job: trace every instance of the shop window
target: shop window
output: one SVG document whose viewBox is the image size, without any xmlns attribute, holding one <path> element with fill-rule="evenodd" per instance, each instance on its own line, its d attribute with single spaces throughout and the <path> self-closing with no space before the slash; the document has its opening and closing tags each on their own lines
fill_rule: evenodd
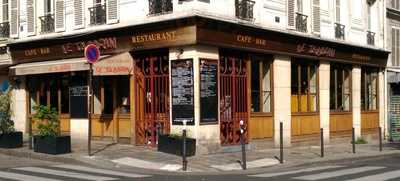
<svg viewBox="0 0 400 181">
<path fill-rule="evenodd" d="M 95 77 L 93 81 L 94 101 L 94 114 L 113 114 L 116 109 L 120 114 L 130 113 L 130 89 L 129 76 L 107 76 L 103 77 Z"/>
<path fill-rule="evenodd" d="M 317 112 L 318 97 L 317 90 L 318 90 L 317 77 L 317 63 L 312 63 L 308 60 L 306 61 L 297 59 L 292 61 L 291 70 L 291 84 L 292 82 L 291 91 L 291 106 L 292 112 Z"/>
<path fill-rule="evenodd" d="M 373 110 L 377 110 L 377 103 L 378 95 L 377 97 L 378 79 L 378 69 L 374 68 L 370 68 L 364 67 L 362 68 L 361 83 L 361 109 L 365 111 Z"/>
<path fill-rule="evenodd" d="M 262 57 L 254 57 L 251 63 L 251 111 L 254 112 L 271 112 L 271 101 L 272 94 L 271 85 L 271 61 L 269 61 Z"/>
<path fill-rule="evenodd" d="M 129 85 L 130 85 L 128 76 L 121 76 L 117 81 L 117 105 L 119 109 L 119 112 L 123 114 L 125 113 L 129 113 L 130 111 L 130 96 L 129 91 L 130 93 L 130 89 Z"/>
<path fill-rule="evenodd" d="M 112 79 L 108 77 L 104 77 L 103 79 L 103 83 L 104 87 L 103 86 L 104 92 L 103 109 L 103 114 L 113 114 L 113 84 Z"/>
<path fill-rule="evenodd" d="M 60 90 L 61 92 L 61 104 L 60 102 L 61 109 L 61 113 L 65 114 L 69 113 L 69 77 L 68 75 L 64 75 L 61 80 Z"/>
<path fill-rule="evenodd" d="M 351 88 L 350 81 L 350 67 L 347 67 L 343 65 L 337 64 L 331 64 L 330 75 L 330 110 L 335 111 L 350 111 Z"/>
</svg>

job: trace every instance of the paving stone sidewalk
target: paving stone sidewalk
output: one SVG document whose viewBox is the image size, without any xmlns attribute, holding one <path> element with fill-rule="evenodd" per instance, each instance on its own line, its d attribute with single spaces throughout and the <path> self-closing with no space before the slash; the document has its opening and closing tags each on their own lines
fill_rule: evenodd
<svg viewBox="0 0 400 181">
<path fill-rule="evenodd" d="M 30 157 L 53 161 L 64 162 L 68 162 L 75 160 L 78 162 L 83 162 L 94 165 L 101 165 L 107 167 L 126 167 L 130 168 L 135 167 L 143 169 L 166 171 L 181 171 L 182 158 L 177 156 L 159 152 L 157 152 L 155 148 L 143 146 L 137 146 L 121 144 L 113 144 L 109 142 L 97 141 L 92 141 L 92 150 L 93 156 L 89 157 L 87 154 L 87 147 L 83 144 L 73 145 L 73 153 L 69 154 L 55 156 L 36 153 L 26 147 L 9 150 L 0 149 L 0 153 L 10 154 L 20 156 Z M 320 158 L 320 148 L 319 143 L 309 143 L 305 146 L 295 146 L 284 149 L 284 165 L 296 165 L 326 161 L 344 159 L 353 159 L 357 158 L 393 154 L 400 153 L 400 146 L 393 144 L 385 144 L 382 152 L 379 151 L 378 142 L 375 140 L 370 140 L 368 144 L 356 145 L 356 154 L 352 154 L 352 146 L 348 138 L 341 138 L 343 139 L 333 140 L 329 144 L 325 145 L 325 158 Z M 215 172 L 240 170 L 241 168 L 238 161 L 241 157 L 240 149 L 231 149 L 232 152 L 228 152 L 205 155 L 198 155 L 188 158 L 188 170 L 191 172 Z M 270 167 L 278 167 L 282 166 L 277 159 L 279 156 L 279 148 L 274 148 L 270 140 L 260 140 L 254 142 L 247 151 L 247 163 L 249 170 Z"/>
</svg>

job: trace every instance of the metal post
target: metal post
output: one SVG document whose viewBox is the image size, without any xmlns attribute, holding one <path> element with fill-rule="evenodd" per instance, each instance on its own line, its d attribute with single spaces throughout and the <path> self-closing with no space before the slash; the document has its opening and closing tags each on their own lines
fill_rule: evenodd
<svg viewBox="0 0 400 181">
<path fill-rule="evenodd" d="M 324 135 L 323 129 L 322 127 L 320 130 L 321 147 L 321 157 L 324 157 L 324 136 L 323 133 Z"/>
<path fill-rule="evenodd" d="M 28 120 L 29 121 L 28 126 L 29 136 L 28 140 L 29 148 L 31 151 L 33 148 L 33 144 L 32 129 L 32 117 L 29 117 Z"/>
<path fill-rule="evenodd" d="M 352 131 L 352 152 L 355 153 L 356 153 L 355 144 L 355 129 L 353 126 Z"/>
<path fill-rule="evenodd" d="M 93 101 L 93 84 L 92 86 L 93 67 L 92 63 L 88 64 L 90 65 L 88 80 L 88 84 L 89 89 L 88 94 L 89 98 L 88 115 L 88 155 L 91 156 L 91 135 L 92 119 Z"/>
<path fill-rule="evenodd" d="M 247 169 L 246 156 L 245 144 L 244 133 L 245 132 L 244 127 L 244 123 L 242 119 L 240 122 L 240 139 L 242 151 L 242 162 L 241 160 L 242 169 L 245 170 Z"/>
<path fill-rule="evenodd" d="M 283 164 L 283 122 L 280 122 L 280 163 Z"/>
<path fill-rule="evenodd" d="M 377 128 L 380 130 L 378 130 L 379 134 L 379 150 L 381 153 L 382 149 L 382 127 Z"/>
<path fill-rule="evenodd" d="M 183 129 L 182 135 L 183 139 L 181 140 L 183 140 L 183 144 L 182 149 L 183 147 L 182 154 L 182 160 L 183 168 L 182 166 L 183 171 L 186 171 L 187 169 L 187 165 L 186 150 L 187 152 L 186 147 L 186 133 L 187 135 L 186 128 L 186 121 L 183 121 L 184 128 Z"/>
</svg>

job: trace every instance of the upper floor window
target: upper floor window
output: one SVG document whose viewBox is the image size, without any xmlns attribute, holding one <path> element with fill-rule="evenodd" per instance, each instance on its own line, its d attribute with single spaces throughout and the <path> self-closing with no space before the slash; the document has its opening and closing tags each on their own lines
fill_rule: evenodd
<svg viewBox="0 0 400 181">
<path fill-rule="evenodd" d="M 44 3 L 44 14 L 47 15 L 52 14 L 53 12 L 53 7 L 52 9 L 53 1 L 54 0 L 45 0 Z"/>
<path fill-rule="evenodd" d="M 41 25 L 41 33 L 49 33 L 54 32 L 54 22 L 53 5 L 53 0 L 44 0 L 44 16 L 39 17 L 39 18 Z"/>
<path fill-rule="evenodd" d="M 173 7 L 172 0 L 149 0 L 149 15 L 153 15 L 169 13 L 173 11 Z"/>
<path fill-rule="evenodd" d="M 253 18 L 253 9 L 255 2 L 256 1 L 248 0 L 236 0 L 235 2 L 236 16 L 237 18 L 247 20 L 252 20 Z"/>
<path fill-rule="evenodd" d="M 94 6 L 89 8 L 90 14 L 90 25 L 98 25 L 105 24 L 106 22 L 106 9 L 105 0 L 94 0 L 93 2 Z"/>
<path fill-rule="evenodd" d="M 391 55 L 391 65 L 394 66 L 399 66 L 400 64 L 400 56 L 399 58 L 400 52 L 400 29 L 394 28 L 392 28 L 391 31 L 391 50 L 392 48 Z"/>
<path fill-rule="evenodd" d="M 2 0 L 2 18 L 3 22 L 8 22 L 9 20 L 9 5 L 8 0 Z"/>
<path fill-rule="evenodd" d="M 391 0 L 391 5 L 390 3 L 391 8 L 396 9 L 400 9 L 400 0 Z"/>
</svg>

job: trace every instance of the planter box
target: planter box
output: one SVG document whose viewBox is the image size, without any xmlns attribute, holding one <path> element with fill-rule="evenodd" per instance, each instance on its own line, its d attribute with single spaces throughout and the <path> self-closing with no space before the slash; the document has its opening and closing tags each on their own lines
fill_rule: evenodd
<svg viewBox="0 0 400 181">
<path fill-rule="evenodd" d="M 44 153 L 51 154 L 61 154 L 70 153 L 71 151 L 71 141 L 70 136 L 66 136 L 48 137 L 34 136 L 34 142 L 33 140 L 34 148 L 34 152 Z"/>
<path fill-rule="evenodd" d="M 0 148 L 15 148 L 22 147 L 23 145 L 23 133 L 21 132 L 12 132 L 10 133 L 6 133 L 0 134 Z"/>
<path fill-rule="evenodd" d="M 166 153 L 173 154 L 180 156 L 182 156 L 183 141 L 181 137 L 171 137 L 168 135 L 160 135 L 158 141 L 158 151 Z M 194 156 L 196 151 L 196 139 L 190 138 L 186 138 L 186 156 Z"/>
</svg>

